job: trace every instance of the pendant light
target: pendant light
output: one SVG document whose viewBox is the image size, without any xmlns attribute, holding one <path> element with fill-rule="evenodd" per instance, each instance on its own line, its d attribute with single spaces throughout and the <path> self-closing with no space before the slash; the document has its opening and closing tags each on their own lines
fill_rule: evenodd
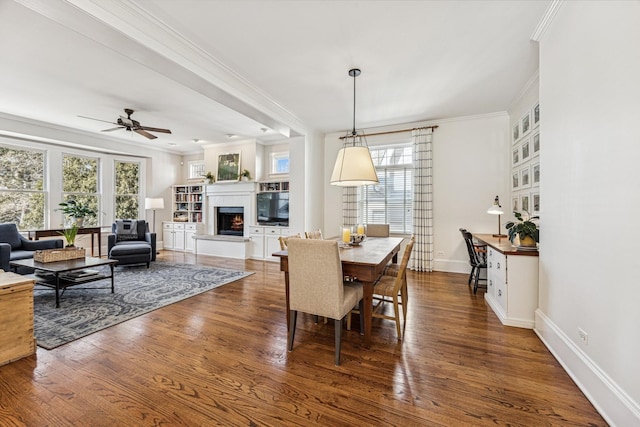
<svg viewBox="0 0 640 427">
<path fill-rule="evenodd" d="M 361 69 L 350 69 L 348 75 L 354 78 L 353 113 L 353 126 L 352 131 L 345 136 L 343 147 L 339 150 L 334 167 L 330 182 L 331 185 L 342 186 L 359 186 L 375 184 L 379 183 L 373 162 L 364 135 L 358 135 L 355 128 L 356 85 L 355 85 L 356 77 L 361 74 Z"/>
</svg>

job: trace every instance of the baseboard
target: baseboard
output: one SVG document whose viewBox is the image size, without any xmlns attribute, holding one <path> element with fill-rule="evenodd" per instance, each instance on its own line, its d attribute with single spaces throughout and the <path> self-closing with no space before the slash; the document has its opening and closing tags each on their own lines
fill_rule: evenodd
<svg viewBox="0 0 640 427">
<path fill-rule="evenodd" d="M 463 261 L 447 259 L 434 259 L 434 271 L 457 273 L 469 274 L 470 270 L 469 261 Z"/>
<path fill-rule="evenodd" d="M 640 425 L 640 405 L 632 399 L 579 347 L 542 311 L 538 309 L 535 313 L 535 332 L 596 409 L 610 426 L 623 426 Z"/>
</svg>

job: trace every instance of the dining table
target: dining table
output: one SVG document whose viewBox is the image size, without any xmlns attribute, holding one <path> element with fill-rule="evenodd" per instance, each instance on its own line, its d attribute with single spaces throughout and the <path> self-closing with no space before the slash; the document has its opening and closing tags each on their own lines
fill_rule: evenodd
<svg viewBox="0 0 640 427">
<path fill-rule="evenodd" d="M 389 262 L 397 263 L 397 259 L 403 238 L 397 237 L 368 237 L 358 245 L 350 245 L 339 242 L 339 249 L 342 266 L 343 275 L 353 278 L 363 285 L 364 325 L 364 334 L 365 342 L 369 342 L 371 338 L 373 295 L 374 285 Z M 285 280 L 285 289 L 286 309 L 287 331 L 290 327 L 289 318 L 290 309 L 289 294 L 288 253 L 284 250 L 271 254 L 280 259 L 280 270 L 284 272 Z"/>
</svg>

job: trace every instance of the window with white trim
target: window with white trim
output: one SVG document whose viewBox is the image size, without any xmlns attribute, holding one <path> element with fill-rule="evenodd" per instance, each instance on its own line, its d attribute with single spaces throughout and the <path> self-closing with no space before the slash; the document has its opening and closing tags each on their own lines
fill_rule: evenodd
<svg viewBox="0 0 640 427">
<path fill-rule="evenodd" d="M 406 234 L 411 234 L 413 227 L 412 218 L 413 172 L 413 148 L 411 143 L 394 145 L 369 147 L 378 178 L 380 184 L 358 187 L 358 223 L 369 224 L 389 224 L 391 233 Z"/>
<path fill-rule="evenodd" d="M 205 176 L 205 163 L 202 159 L 198 161 L 191 161 L 188 163 L 189 171 L 188 180 L 196 179 L 203 179 Z"/>
<path fill-rule="evenodd" d="M 0 147 L 0 223 L 15 223 L 20 230 L 31 230 L 45 228 L 45 217 L 47 194 L 45 186 L 45 155 L 44 151 L 15 149 L 7 147 Z"/>
<path fill-rule="evenodd" d="M 65 201 L 74 200 L 80 204 L 86 205 L 97 214 L 91 215 L 84 218 L 84 226 L 95 226 L 99 225 L 97 215 L 100 210 L 99 166 L 99 158 L 63 154 L 62 175 L 63 195 L 62 199 Z M 71 220 L 67 217 L 67 221 Z"/>
<path fill-rule="evenodd" d="M 271 168 L 270 173 L 271 175 L 282 174 L 289 174 L 289 152 L 279 152 L 271 154 Z"/>
</svg>

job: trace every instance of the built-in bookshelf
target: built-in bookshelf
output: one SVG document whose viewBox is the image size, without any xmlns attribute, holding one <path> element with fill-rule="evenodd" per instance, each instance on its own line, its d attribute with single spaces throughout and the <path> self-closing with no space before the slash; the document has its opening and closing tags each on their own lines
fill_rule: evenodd
<svg viewBox="0 0 640 427">
<path fill-rule="evenodd" d="M 199 223 L 203 222 L 204 200 L 204 186 L 200 184 L 195 185 L 176 185 L 172 186 L 173 199 L 172 206 L 172 220 L 178 222 L 192 222 Z"/>
</svg>

